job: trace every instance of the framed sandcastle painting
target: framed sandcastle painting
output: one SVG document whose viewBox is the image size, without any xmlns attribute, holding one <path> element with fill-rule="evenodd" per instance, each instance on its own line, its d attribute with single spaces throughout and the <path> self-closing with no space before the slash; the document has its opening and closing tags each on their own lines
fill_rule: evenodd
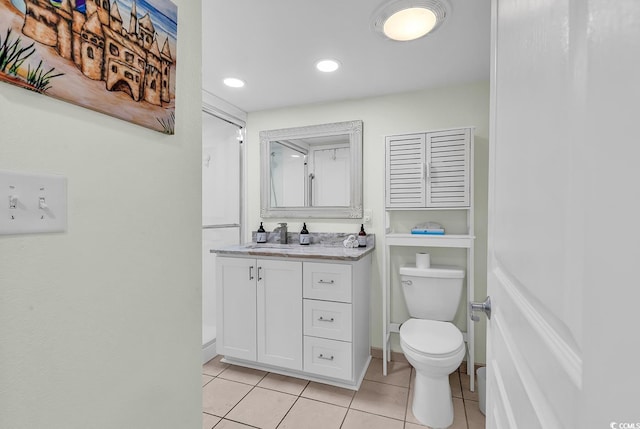
<svg viewBox="0 0 640 429">
<path fill-rule="evenodd" d="M 168 0 L 0 0 L 0 80 L 103 113 L 167 134 L 174 134 L 177 26 L 177 6 Z"/>
</svg>

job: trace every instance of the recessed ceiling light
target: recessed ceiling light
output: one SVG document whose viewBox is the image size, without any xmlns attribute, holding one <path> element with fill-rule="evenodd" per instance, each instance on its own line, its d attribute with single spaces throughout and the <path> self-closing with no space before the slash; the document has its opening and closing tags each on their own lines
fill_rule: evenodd
<svg viewBox="0 0 640 429">
<path fill-rule="evenodd" d="M 450 13 L 450 8 L 446 0 L 391 0 L 376 10 L 372 18 L 372 24 L 375 31 L 389 39 L 397 41 L 408 41 L 418 39 L 432 32 L 441 25 L 444 20 Z"/>
<path fill-rule="evenodd" d="M 245 82 L 240 79 L 234 78 L 225 78 L 223 81 L 225 85 L 234 88 L 240 88 L 244 86 Z"/>
<path fill-rule="evenodd" d="M 340 66 L 340 64 L 338 61 L 331 59 L 323 59 L 325 60 L 321 60 L 316 63 L 316 67 L 319 71 L 326 72 L 333 72 L 337 70 Z"/>
</svg>

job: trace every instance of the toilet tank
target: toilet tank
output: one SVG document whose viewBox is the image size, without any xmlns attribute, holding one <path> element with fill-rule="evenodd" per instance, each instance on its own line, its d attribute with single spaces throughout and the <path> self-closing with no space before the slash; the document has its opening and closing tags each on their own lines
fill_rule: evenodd
<svg viewBox="0 0 640 429">
<path fill-rule="evenodd" d="M 401 285 L 410 316 L 414 318 L 444 321 L 452 321 L 456 315 L 462 292 L 465 273 L 464 269 L 454 266 L 443 266 L 433 265 L 429 268 L 417 268 L 412 264 L 407 264 L 400 268 Z"/>
</svg>

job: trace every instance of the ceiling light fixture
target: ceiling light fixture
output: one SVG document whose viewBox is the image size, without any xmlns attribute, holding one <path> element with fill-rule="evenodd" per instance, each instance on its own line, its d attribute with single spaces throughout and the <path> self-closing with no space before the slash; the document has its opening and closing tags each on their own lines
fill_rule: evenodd
<svg viewBox="0 0 640 429">
<path fill-rule="evenodd" d="M 337 60 L 329 59 L 324 59 L 322 60 L 321 60 L 316 63 L 316 67 L 319 71 L 327 73 L 336 71 L 340 66 L 340 64 Z"/>
<path fill-rule="evenodd" d="M 245 82 L 240 79 L 234 78 L 226 78 L 222 81 L 226 86 L 234 88 L 240 88 L 244 86 Z"/>
<path fill-rule="evenodd" d="M 440 26 L 450 13 L 450 7 L 446 0 L 392 0 L 385 3 L 374 12 L 372 19 L 372 25 L 375 32 L 389 39 L 397 41 L 408 41 L 418 39 L 432 32 Z"/>
</svg>

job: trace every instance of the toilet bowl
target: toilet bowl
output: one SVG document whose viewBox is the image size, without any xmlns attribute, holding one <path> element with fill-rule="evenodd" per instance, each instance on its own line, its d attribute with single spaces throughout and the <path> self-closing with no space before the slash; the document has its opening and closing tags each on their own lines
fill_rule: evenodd
<svg viewBox="0 0 640 429">
<path fill-rule="evenodd" d="M 401 325 L 400 332 L 400 343 L 404 354 L 408 361 L 416 370 L 412 408 L 414 416 L 422 423 L 434 428 L 448 428 L 453 422 L 453 406 L 449 379 L 449 375 L 459 367 L 466 351 L 462 335 L 454 325 L 448 322 L 417 319 L 410 319 Z"/>
<path fill-rule="evenodd" d="M 453 405 L 449 380 L 449 375 L 459 367 L 466 353 L 466 349 L 462 334 L 458 328 L 450 322 L 455 316 L 462 292 L 464 270 L 457 267 L 441 266 L 433 266 L 429 268 L 416 268 L 413 264 L 400 268 L 403 292 L 411 318 L 400 326 L 400 342 L 403 353 L 416 372 L 412 410 L 414 415 L 421 423 L 436 429 L 449 427 L 453 422 Z"/>
</svg>

